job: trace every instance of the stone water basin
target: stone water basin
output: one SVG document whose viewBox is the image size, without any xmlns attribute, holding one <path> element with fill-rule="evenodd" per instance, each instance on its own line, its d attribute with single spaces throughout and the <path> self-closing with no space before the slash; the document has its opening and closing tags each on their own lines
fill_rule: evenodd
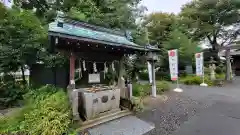
<svg viewBox="0 0 240 135">
<path fill-rule="evenodd" d="M 102 115 L 110 111 L 119 110 L 120 100 L 120 89 L 116 88 L 106 87 L 93 87 L 91 88 L 83 88 L 78 90 L 78 97 L 79 107 L 78 105 L 79 114 L 85 118 L 87 120 L 93 119 Z"/>
</svg>

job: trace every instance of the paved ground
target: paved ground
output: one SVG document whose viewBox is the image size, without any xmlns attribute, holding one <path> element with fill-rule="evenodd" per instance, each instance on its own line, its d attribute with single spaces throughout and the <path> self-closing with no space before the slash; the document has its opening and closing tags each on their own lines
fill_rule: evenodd
<svg viewBox="0 0 240 135">
<path fill-rule="evenodd" d="M 143 121 L 134 116 L 128 116 L 126 117 L 125 117 L 100 125 L 88 130 L 91 135 L 141 135 L 150 131 L 155 127 L 151 125 L 150 124 Z"/>
<path fill-rule="evenodd" d="M 146 135 L 240 135 L 240 78 L 236 78 L 233 84 L 220 88 L 204 88 L 196 86 L 182 86 L 184 93 L 176 93 L 172 91 L 166 94 L 168 97 L 168 101 L 157 104 L 153 104 L 149 110 L 139 114 L 137 116 L 141 119 L 150 123 L 155 124 L 155 129 L 147 133 Z"/>
</svg>

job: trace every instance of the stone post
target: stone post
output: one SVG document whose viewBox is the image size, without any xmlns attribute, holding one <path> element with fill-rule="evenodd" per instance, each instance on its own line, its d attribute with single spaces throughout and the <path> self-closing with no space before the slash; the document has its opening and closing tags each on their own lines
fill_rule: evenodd
<svg viewBox="0 0 240 135">
<path fill-rule="evenodd" d="M 155 97 L 156 97 L 156 86 L 155 73 L 155 63 L 156 62 L 152 61 L 152 96 Z"/>
<path fill-rule="evenodd" d="M 226 79 L 227 81 L 231 81 L 231 67 L 230 54 L 230 48 L 227 48 L 225 53 L 226 59 Z"/>
</svg>

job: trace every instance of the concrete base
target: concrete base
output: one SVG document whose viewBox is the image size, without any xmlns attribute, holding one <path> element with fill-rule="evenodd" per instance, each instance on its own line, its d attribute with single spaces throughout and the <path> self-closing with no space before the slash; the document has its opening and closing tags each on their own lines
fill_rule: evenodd
<svg viewBox="0 0 240 135">
<path fill-rule="evenodd" d="M 203 83 L 201 84 L 200 85 L 200 86 L 205 87 L 209 86 L 207 85 L 209 84 Z"/>
<path fill-rule="evenodd" d="M 155 128 L 154 124 L 150 124 L 146 122 L 141 120 L 134 116 L 128 116 L 118 119 L 109 122 L 92 128 L 88 130 L 91 135 L 143 135 L 148 132 L 154 129 Z"/>
<path fill-rule="evenodd" d="M 131 112 L 127 110 L 122 110 L 124 111 L 117 111 L 113 113 L 109 113 L 100 117 L 90 120 L 80 123 L 78 123 L 80 127 L 80 128 L 76 130 L 80 132 L 82 131 L 86 131 L 85 130 L 101 124 L 117 119 L 130 115 L 132 115 L 132 112 Z"/>
<path fill-rule="evenodd" d="M 184 91 L 180 88 L 176 88 L 172 91 L 177 92 L 182 92 Z"/>
</svg>

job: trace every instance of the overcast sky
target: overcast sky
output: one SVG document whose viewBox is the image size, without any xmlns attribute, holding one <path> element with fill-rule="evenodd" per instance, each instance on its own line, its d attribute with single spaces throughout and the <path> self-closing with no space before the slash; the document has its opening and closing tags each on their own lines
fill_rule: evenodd
<svg viewBox="0 0 240 135">
<path fill-rule="evenodd" d="M 143 0 L 142 4 L 145 5 L 148 9 L 148 13 L 159 11 L 166 12 L 179 13 L 181 9 L 182 5 L 183 5 L 191 0 Z"/>
</svg>

